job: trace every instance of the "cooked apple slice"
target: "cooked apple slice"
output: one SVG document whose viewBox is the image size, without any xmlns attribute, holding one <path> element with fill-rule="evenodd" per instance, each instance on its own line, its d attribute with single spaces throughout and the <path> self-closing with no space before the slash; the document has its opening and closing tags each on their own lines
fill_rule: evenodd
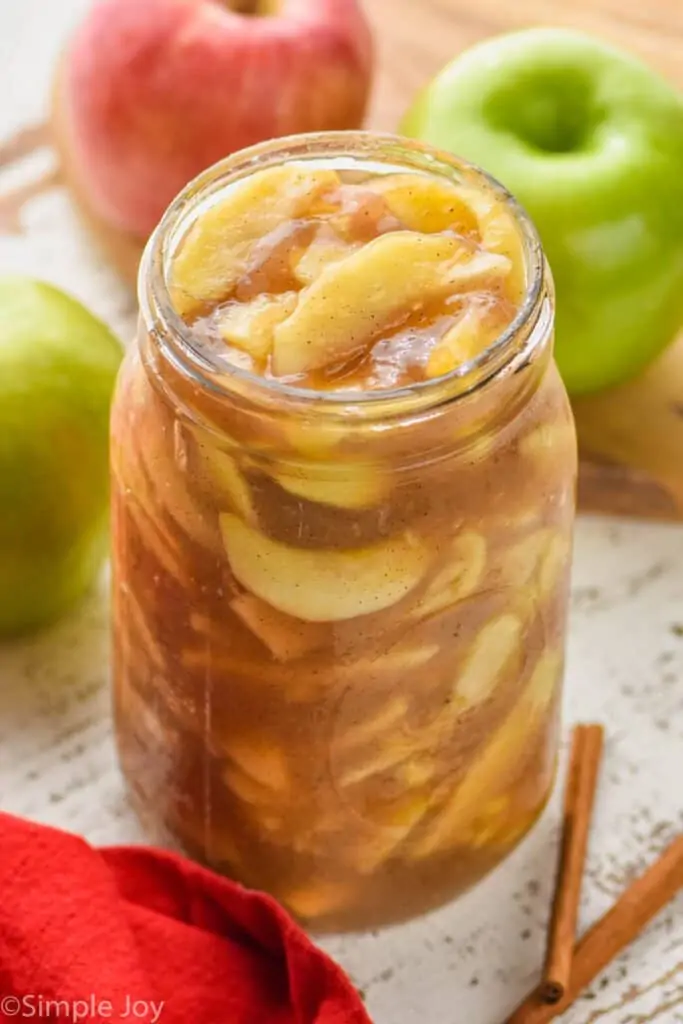
<svg viewBox="0 0 683 1024">
<path fill-rule="evenodd" d="M 163 647 L 148 621 L 142 605 L 138 600 L 129 584 L 120 582 L 116 590 L 116 595 L 121 603 L 120 614 L 115 619 L 117 629 L 122 630 L 127 642 L 128 653 L 134 652 L 133 657 L 138 658 L 146 656 L 153 667 L 158 671 L 163 673 L 168 670 Z"/>
<path fill-rule="evenodd" d="M 386 740 L 381 748 L 368 756 L 356 765 L 349 767 L 338 774 L 338 783 L 343 788 L 354 786 L 392 769 L 392 775 L 398 778 L 406 789 L 414 789 L 424 785 L 432 779 L 434 772 L 434 764 L 424 758 L 424 750 L 430 743 L 423 734 L 417 732 L 412 735 L 401 736 L 399 732 L 393 740 Z"/>
<path fill-rule="evenodd" d="M 327 882 L 322 881 L 287 892 L 276 893 L 284 904 L 297 916 L 305 920 L 318 918 L 344 909 L 353 906 L 357 896 L 353 888 L 347 883 Z"/>
<path fill-rule="evenodd" d="M 516 304 L 522 302 L 526 289 L 526 267 L 522 237 L 512 215 L 496 197 L 463 187 L 460 191 L 463 201 L 473 209 L 477 216 L 480 237 L 484 248 L 489 252 L 501 255 L 509 259 L 511 264 L 511 272 L 506 282 L 508 298 Z"/>
<path fill-rule="evenodd" d="M 408 673 L 426 665 L 440 653 L 440 645 L 433 643 L 420 645 L 403 643 L 394 647 L 384 654 L 364 657 L 352 663 L 334 665 L 330 672 L 330 678 L 338 683 L 346 681 L 351 682 L 363 681 L 367 685 L 385 681 L 393 675 L 398 679 L 406 677 Z"/>
<path fill-rule="evenodd" d="M 420 173 L 406 173 L 382 176 L 370 181 L 367 186 L 382 195 L 390 211 L 408 230 L 427 233 L 437 233 L 450 230 L 467 235 L 477 229 L 477 217 L 471 206 L 457 188 L 443 180 Z"/>
<path fill-rule="evenodd" d="M 529 740 L 539 726 L 551 703 L 560 677 L 562 658 L 557 651 L 546 651 L 540 658 L 531 675 L 521 696 L 508 716 L 490 740 L 439 814 L 412 847 L 411 855 L 417 858 L 429 856 L 436 851 L 442 851 L 465 841 L 468 832 L 484 804 L 501 794 L 515 776 Z"/>
<path fill-rule="evenodd" d="M 171 296 L 177 312 L 182 316 L 189 316 L 198 311 L 203 303 L 227 297 L 247 269 L 253 246 L 281 224 L 302 216 L 318 196 L 338 186 L 339 177 L 333 170 L 312 168 L 301 164 L 290 163 L 260 171 L 245 180 L 235 183 L 222 198 L 197 218 L 174 256 L 171 273 Z"/>
<path fill-rule="evenodd" d="M 149 396 L 145 416 L 138 417 L 134 439 L 137 443 L 140 470 L 148 485 L 135 492 L 143 502 L 149 497 L 151 504 L 143 508 L 158 532 L 173 532 L 164 528 L 162 511 L 166 512 L 195 543 L 209 550 L 220 549 L 220 535 L 214 518 L 208 515 L 185 472 L 187 460 L 187 438 L 184 427 L 179 419 L 171 419 L 165 412 L 158 397 Z M 176 547 L 183 550 L 182 538 L 176 538 Z"/>
<path fill-rule="evenodd" d="M 339 736 L 334 739 L 335 751 L 340 752 L 362 746 L 369 742 L 377 741 L 384 733 L 389 733 L 396 728 L 400 730 L 409 710 L 408 700 L 405 695 L 396 695 L 371 717 L 352 724 L 347 728 L 342 729 Z"/>
<path fill-rule="evenodd" d="M 399 851 L 409 833 L 426 811 L 418 803 L 413 822 L 400 827 L 385 827 L 374 830 L 372 837 L 365 839 L 354 839 L 350 851 L 350 860 L 354 868 L 362 874 L 372 874 L 387 861 Z"/>
<path fill-rule="evenodd" d="M 219 752 L 225 755 L 238 767 L 241 772 L 267 789 L 281 793 L 289 788 L 290 776 L 286 758 L 283 751 L 268 741 L 251 736 L 240 740 L 232 737 L 219 746 Z"/>
<path fill-rule="evenodd" d="M 478 252 L 473 255 L 466 253 L 466 258 L 461 254 L 460 258 L 456 258 L 449 267 L 446 275 L 448 292 L 453 293 L 470 290 L 484 286 L 488 286 L 506 278 L 511 271 L 511 262 L 504 256 L 487 252 Z"/>
<path fill-rule="evenodd" d="M 511 804 L 509 797 L 498 797 L 484 803 L 467 833 L 463 832 L 463 838 L 466 834 L 466 843 L 476 850 L 489 845 L 505 831 L 510 818 Z"/>
<path fill-rule="evenodd" d="M 323 462 L 330 458 L 335 451 L 349 436 L 349 424 L 344 422 L 328 423 L 320 423 L 314 418 L 306 418 L 302 417 L 292 418 L 281 424 L 281 429 L 286 443 L 299 455 L 308 460 Z"/>
<path fill-rule="evenodd" d="M 306 286 L 313 283 L 327 266 L 345 258 L 359 249 L 359 245 L 349 243 L 343 240 L 330 227 L 324 226 L 318 232 L 309 245 L 294 261 L 293 270 L 296 278 L 301 284 Z"/>
<path fill-rule="evenodd" d="M 143 505 L 139 503 L 131 496 L 126 504 L 126 509 L 137 529 L 140 542 L 158 562 L 163 569 L 183 586 L 187 586 L 191 575 L 181 545 L 160 516 L 151 517 Z"/>
<path fill-rule="evenodd" d="M 547 527 L 537 531 L 520 541 L 505 554 L 501 567 L 501 579 L 508 585 L 518 588 L 537 586 L 536 596 L 545 599 L 554 591 L 567 567 L 571 552 L 571 542 L 569 538 Z"/>
<path fill-rule="evenodd" d="M 264 808 L 270 811 L 277 807 L 281 797 L 270 789 L 243 772 L 240 768 L 233 764 L 226 764 L 223 768 L 221 774 L 223 781 L 228 789 L 244 803 L 258 809 L 262 812 Z"/>
<path fill-rule="evenodd" d="M 483 578 L 486 567 L 487 547 L 485 537 L 473 531 L 465 531 L 457 536 L 445 557 L 447 562 L 432 581 L 417 605 L 413 614 L 420 619 L 437 613 L 472 594 Z"/>
<path fill-rule="evenodd" d="M 458 239 L 407 232 L 394 232 L 376 239 L 348 257 L 325 268 L 312 285 L 303 292 L 295 313 L 275 329 L 272 371 L 279 376 L 296 375 L 342 361 L 363 350 L 371 338 L 388 325 L 400 323 L 417 307 L 448 293 L 452 286 L 448 272 L 453 261 L 462 253 L 463 243 Z"/>
<path fill-rule="evenodd" d="M 548 599 L 557 589 L 568 570 L 571 554 L 571 541 L 569 537 L 556 533 L 550 540 L 540 562 L 538 577 L 538 584 L 539 594 L 542 600 Z"/>
<path fill-rule="evenodd" d="M 575 429 L 572 421 L 564 418 L 553 422 L 542 423 L 534 429 L 521 440 L 519 447 L 522 455 L 536 461 L 539 470 L 544 471 L 546 467 L 551 468 L 561 465 L 572 465 L 576 458 L 577 444 Z"/>
<path fill-rule="evenodd" d="M 349 767 L 339 773 L 337 781 L 342 788 L 354 786 L 376 776 L 395 768 L 409 758 L 414 749 L 406 737 L 401 738 L 400 733 L 395 741 L 386 743 L 373 753 L 357 764 Z"/>
<path fill-rule="evenodd" d="M 286 473 L 278 473 L 275 478 L 280 486 L 290 493 L 312 502 L 352 510 L 361 510 L 379 505 L 389 491 L 389 478 L 376 467 L 359 465 L 325 464 L 314 467 L 310 465 L 303 467 L 288 466 Z"/>
<path fill-rule="evenodd" d="M 215 446 L 207 439 L 195 434 L 197 441 L 196 449 L 198 457 L 200 478 L 205 488 L 215 496 L 217 503 L 235 512 L 248 522 L 256 523 L 256 514 L 249 485 L 231 454 Z"/>
<path fill-rule="evenodd" d="M 260 295 L 248 303 L 234 302 L 221 311 L 218 321 L 218 330 L 224 340 L 250 355 L 258 362 L 263 362 L 270 354 L 272 348 L 274 328 L 292 314 L 296 306 L 298 297 L 296 292 L 289 292 L 279 295 Z"/>
<path fill-rule="evenodd" d="M 288 662 L 301 657 L 322 646 L 327 638 L 324 627 L 318 624 L 304 622 L 282 613 L 252 594 L 244 593 L 233 599 L 230 603 L 231 608 L 252 632 L 267 648 L 278 662 Z"/>
<path fill-rule="evenodd" d="M 465 707 L 470 708 L 481 704 L 492 696 L 505 671 L 517 656 L 521 655 L 522 624 L 518 618 L 511 614 L 505 614 L 491 621 L 481 630 L 473 644 L 465 665 L 455 683 L 454 690 L 455 704 L 461 709 L 464 701 Z"/>
<path fill-rule="evenodd" d="M 230 566 L 235 577 L 244 587 L 274 607 L 297 618 L 313 622 L 340 621 L 386 609 L 400 600 L 418 585 L 428 566 L 430 557 L 425 547 L 418 539 L 408 535 L 391 538 L 373 547 L 351 550 L 309 550 L 291 547 L 267 538 L 232 514 L 221 514 L 220 524 Z"/>
<path fill-rule="evenodd" d="M 464 312 L 460 318 L 447 332 L 430 353 L 425 376 L 432 378 L 445 375 L 474 358 L 488 347 L 500 331 L 487 321 L 479 308 L 472 306 Z"/>
<path fill-rule="evenodd" d="M 429 800 L 424 793 L 409 792 L 390 802 L 380 800 L 367 809 L 366 816 L 378 825 L 390 828 L 400 828 L 411 829 L 425 814 L 429 808 Z"/>
<path fill-rule="evenodd" d="M 519 588 L 530 585 L 537 574 L 542 557 L 547 549 L 552 533 L 550 529 L 544 528 L 532 533 L 508 549 L 503 553 L 500 568 L 500 579 L 507 586 Z"/>
</svg>

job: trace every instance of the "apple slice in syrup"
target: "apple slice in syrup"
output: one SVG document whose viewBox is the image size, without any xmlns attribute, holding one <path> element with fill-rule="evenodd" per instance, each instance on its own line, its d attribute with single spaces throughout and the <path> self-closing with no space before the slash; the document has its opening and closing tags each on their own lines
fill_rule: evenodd
<svg viewBox="0 0 683 1024">
<path fill-rule="evenodd" d="M 472 207 L 455 187 L 439 179 L 422 174 L 405 173 L 379 177 L 368 183 L 368 187 L 382 195 L 390 211 L 408 230 L 426 233 L 438 233 L 449 230 L 468 235 L 476 234 L 478 226 L 477 217 Z"/>
<path fill-rule="evenodd" d="M 300 619 L 313 622 L 341 621 L 383 610 L 398 602 L 417 586 L 429 566 L 430 555 L 418 539 L 408 535 L 390 538 L 372 547 L 349 550 L 309 550 L 291 547 L 266 537 L 231 514 L 222 514 L 220 524 L 228 559 L 235 578 L 248 590 L 279 610 Z"/>
<path fill-rule="evenodd" d="M 272 364 L 274 373 L 279 376 L 297 375 L 347 360 L 360 352 L 383 328 L 400 323 L 424 304 L 509 269 L 509 260 L 483 252 L 472 258 L 460 239 L 400 231 L 381 236 L 346 258 L 327 267 L 302 295 L 294 314 L 276 328 Z"/>
<path fill-rule="evenodd" d="M 297 303 L 297 292 L 287 292 L 279 295 L 260 295 L 246 303 L 233 302 L 222 310 L 218 319 L 218 329 L 221 336 L 226 342 L 251 355 L 254 360 L 260 363 L 267 359 L 271 352 L 275 327 L 293 313 Z"/>
<path fill-rule="evenodd" d="M 201 304 L 226 298 L 247 270 L 249 258 L 254 245 L 283 223 L 304 215 L 314 199 L 340 183 L 335 171 L 290 164 L 264 170 L 232 186 L 221 200 L 200 215 L 183 240 L 173 260 L 171 279 L 171 294 L 177 312 L 182 316 L 191 316 L 201 309 Z"/>
</svg>

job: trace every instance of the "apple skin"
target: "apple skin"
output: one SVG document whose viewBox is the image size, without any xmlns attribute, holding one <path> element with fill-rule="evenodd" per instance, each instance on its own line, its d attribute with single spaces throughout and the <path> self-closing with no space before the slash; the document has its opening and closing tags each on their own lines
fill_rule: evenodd
<svg viewBox="0 0 683 1024">
<path fill-rule="evenodd" d="M 18 634 L 53 621 L 89 588 L 106 554 L 108 509 L 108 422 L 111 396 L 123 349 L 108 328 L 72 298 L 46 283 L 16 276 L 0 277 L 0 636 Z"/>
<path fill-rule="evenodd" d="M 518 31 L 475 45 L 447 66 L 420 96 L 402 123 L 402 133 L 454 152 L 489 171 L 514 194 L 536 222 L 558 289 L 556 358 L 570 394 L 593 393 L 634 376 L 670 342 L 683 322 L 683 102 L 673 88 L 642 63 L 610 46 L 576 31 L 540 28 Z"/>
<path fill-rule="evenodd" d="M 232 152 L 270 138 L 310 131 L 358 128 L 363 121 L 371 83 L 372 45 L 370 30 L 356 0 L 282 0 L 273 15 L 244 15 L 215 0 L 98 0 L 75 33 L 59 72 L 62 136 L 59 143 L 68 148 L 68 161 L 85 194 L 81 198 L 97 218 L 114 229 L 146 239 L 173 198 L 194 176 Z"/>
</svg>

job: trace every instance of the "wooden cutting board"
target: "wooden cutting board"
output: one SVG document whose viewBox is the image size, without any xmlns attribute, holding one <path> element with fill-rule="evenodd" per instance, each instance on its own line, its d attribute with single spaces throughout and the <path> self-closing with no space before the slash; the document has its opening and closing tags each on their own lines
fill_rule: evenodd
<svg viewBox="0 0 683 1024">
<path fill-rule="evenodd" d="M 363 0 L 376 29 L 379 71 L 369 125 L 382 130 L 394 130 L 417 91 L 447 62 L 473 42 L 499 32 L 536 24 L 558 24 L 584 29 L 633 51 L 683 88 L 683 4 L 678 0 L 652 0 L 645 6 L 641 0 L 573 0 L 569 5 L 555 0 L 521 0 L 506 4 L 498 0 Z M 683 519 L 683 337 L 639 379 L 593 398 L 576 401 L 574 407 L 582 455 L 578 500 L 583 511 L 662 519 Z M 105 236 L 97 224 L 88 218 L 114 261 L 132 281 L 140 248 L 135 239 Z M 75 193 L 79 189 L 68 164 L 62 168 Z M 58 103 L 50 126 L 55 137 L 59 138 Z"/>
<path fill-rule="evenodd" d="M 677 0 L 592 0 L 517 0 L 505 3 L 500 0 L 364 0 L 376 28 L 380 71 L 371 118 L 372 126 L 393 131 L 417 91 L 448 61 L 473 42 L 499 32 L 540 24 L 561 25 L 583 29 L 631 50 L 683 89 L 683 2 Z M 583 456 L 579 488 L 582 510 L 663 519 L 683 519 L 683 337 L 640 379 L 595 398 L 573 403 Z"/>
</svg>

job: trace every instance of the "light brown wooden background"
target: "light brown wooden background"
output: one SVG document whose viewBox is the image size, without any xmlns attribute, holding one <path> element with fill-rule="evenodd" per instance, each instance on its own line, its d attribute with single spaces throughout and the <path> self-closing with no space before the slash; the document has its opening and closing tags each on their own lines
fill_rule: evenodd
<svg viewBox="0 0 683 1024">
<path fill-rule="evenodd" d="M 443 65 L 476 40 L 504 31 L 540 24 L 562 25 L 586 30 L 631 50 L 683 88 L 683 0 L 364 0 L 364 5 L 375 25 L 379 53 L 380 75 L 375 94 L 372 117 L 373 126 L 393 130 L 415 92 Z"/>
</svg>

